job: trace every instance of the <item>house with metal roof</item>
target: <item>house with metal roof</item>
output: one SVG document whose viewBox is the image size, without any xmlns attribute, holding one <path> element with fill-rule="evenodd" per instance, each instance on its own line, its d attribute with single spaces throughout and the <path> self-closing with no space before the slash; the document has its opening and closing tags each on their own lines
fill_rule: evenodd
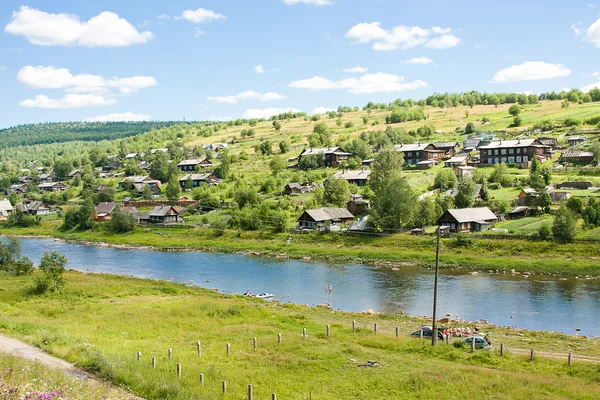
<svg viewBox="0 0 600 400">
<path fill-rule="evenodd" d="M 176 206 L 166 205 L 160 205 L 155 207 L 149 214 L 149 223 L 165 224 L 174 223 L 180 222 L 181 218 L 179 210 Z"/>
<path fill-rule="evenodd" d="M 197 187 L 203 184 L 212 185 L 216 185 L 221 181 L 215 174 L 211 173 L 206 173 L 202 174 L 188 174 L 183 177 L 179 179 L 180 186 L 185 189 L 188 179 L 191 179 L 193 187 Z"/>
<path fill-rule="evenodd" d="M 117 208 L 118 204 L 114 202 L 102 202 L 96 206 L 96 215 L 95 220 L 98 222 L 102 222 L 110 220 L 112 214 L 115 210 Z"/>
<path fill-rule="evenodd" d="M 451 232 L 474 232 L 485 231 L 491 228 L 498 219 L 494 213 L 488 207 L 481 207 L 479 208 L 449 209 L 438 219 L 438 225 L 443 226 L 447 226 Z"/>
<path fill-rule="evenodd" d="M 562 153 L 560 158 L 561 162 L 572 163 L 590 163 L 594 161 L 594 153 L 587 151 L 582 151 L 574 150 L 572 151 L 566 151 Z"/>
<path fill-rule="evenodd" d="M 49 206 L 42 201 L 34 201 L 28 200 L 17 206 L 17 208 L 20 212 L 27 213 L 33 215 L 48 215 L 50 211 Z"/>
<path fill-rule="evenodd" d="M 484 146 L 480 146 L 480 163 L 489 165 L 501 163 L 527 163 L 535 157 L 543 156 L 551 150 L 550 146 L 543 145 L 538 139 L 501 140 L 492 142 Z"/>
<path fill-rule="evenodd" d="M 4 198 L 0 203 L 0 220 L 3 220 L 7 219 L 9 214 L 15 211 L 10 201 L 6 198 Z"/>
<path fill-rule="evenodd" d="M 417 167 L 425 169 L 435 166 L 444 157 L 444 151 L 437 148 L 434 144 L 417 142 L 418 143 L 406 144 L 400 144 L 395 146 L 396 151 L 403 153 L 405 164 L 413 165 L 417 165 Z"/>
<path fill-rule="evenodd" d="M 53 192 L 58 192 L 63 191 L 69 189 L 69 186 L 66 185 L 61 182 L 41 182 L 38 186 L 38 187 L 40 191 Z"/>
<path fill-rule="evenodd" d="M 339 178 L 347 180 L 350 184 L 354 184 L 358 186 L 364 186 L 368 183 L 372 170 L 366 169 L 356 170 L 351 171 L 347 170 L 337 172 L 332 176 L 339 179 Z"/>
<path fill-rule="evenodd" d="M 445 160 L 444 165 L 446 167 L 453 167 L 466 166 L 468 162 L 469 158 L 469 154 L 460 154 L 454 156 L 447 160 Z"/>
<path fill-rule="evenodd" d="M 208 168 L 213 166 L 212 162 L 205 158 L 199 159 L 189 159 L 181 161 L 178 165 L 179 168 L 182 172 L 197 171 L 198 167 L 203 168 Z"/>
<path fill-rule="evenodd" d="M 300 163 L 302 158 L 307 156 L 314 155 L 324 154 L 325 158 L 324 165 L 326 167 L 336 167 L 344 163 L 347 163 L 352 154 L 344 151 L 341 147 L 337 146 L 332 147 L 324 148 L 306 148 L 299 154 L 298 159 L 298 163 Z"/>
<path fill-rule="evenodd" d="M 325 208 L 305 210 L 302 215 L 298 219 L 299 227 L 314 228 L 328 224 L 337 223 L 348 223 L 353 221 L 354 217 L 346 208 L 335 208 L 325 207 Z"/>
<path fill-rule="evenodd" d="M 454 141 L 449 141 L 451 142 L 435 142 L 434 144 L 437 149 L 444 151 L 445 155 L 448 156 L 452 157 L 456 154 L 458 154 L 460 150 L 460 146 L 458 142 Z"/>
</svg>

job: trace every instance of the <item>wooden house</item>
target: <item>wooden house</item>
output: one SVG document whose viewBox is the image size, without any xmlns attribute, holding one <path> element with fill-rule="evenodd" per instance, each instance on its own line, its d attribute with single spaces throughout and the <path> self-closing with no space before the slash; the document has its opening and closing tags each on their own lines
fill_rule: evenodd
<svg viewBox="0 0 600 400">
<path fill-rule="evenodd" d="M 117 207 L 117 203 L 113 202 L 102 202 L 96 206 L 96 212 L 95 221 L 100 222 L 109 221 L 113 212 L 114 212 Z"/>
<path fill-rule="evenodd" d="M 366 186 L 372 172 L 371 170 L 361 169 L 363 170 L 349 171 L 341 171 L 334 173 L 333 177 L 347 180 L 349 184 L 354 184 L 358 186 Z"/>
<path fill-rule="evenodd" d="M 434 144 L 417 142 L 412 144 L 400 144 L 395 146 L 396 151 L 403 153 L 404 159 L 404 163 L 410 165 L 415 165 L 419 168 L 426 169 L 434 166 L 441 161 L 444 155 L 444 151 L 438 149 Z"/>
<path fill-rule="evenodd" d="M 566 151 L 561 154 L 560 161 L 564 163 L 577 163 L 588 164 L 594 162 L 594 153 L 587 151 L 581 151 L 575 150 L 573 151 Z"/>
<path fill-rule="evenodd" d="M 346 207 L 351 214 L 355 216 L 361 216 L 367 214 L 368 210 L 370 207 L 370 202 L 363 197 L 365 196 L 358 194 L 353 195 L 351 200 L 347 202 Z"/>
<path fill-rule="evenodd" d="M 188 179 L 191 179 L 193 187 L 198 187 L 204 184 L 210 185 L 214 185 L 219 184 L 220 180 L 215 174 L 211 173 L 206 173 L 202 174 L 188 174 L 183 177 L 179 179 L 180 186 L 185 189 Z"/>
<path fill-rule="evenodd" d="M 38 187 L 40 191 L 51 192 L 58 192 L 63 191 L 69 189 L 69 186 L 66 185 L 61 182 L 41 182 L 38 186 Z"/>
<path fill-rule="evenodd" d="M 346 208 L 327 208 L 313 209 L 305 210 L 302 215 L 298 219 L 299 227 L 309 228 L 311 229 L 328 224 L 337 223 L 348 223 L 353 221 L 354 217 Z"/>
<path fill-rule="evenodd" d="M 194 172 L 198 170 L 199 167 L 203 169 L 208 168 L 214 166 L 206 157 L 201 159 L 191 159 L 185 160 L 177 164 L 179 168 L 182 172 Z"/>
<path fill-rule="evenodd" d="M 123 180 L 119 182 L 119 188 L 124 189 L 126 189 L 130 187 L 134 184 L 139 183 L 152 182 L 156 182 L 154 179 L 149 176 L 145 175 L 147 176 L 133 176 L 125 177 Z"/>
<path fill-rule="evenodd" d="M 508 214 L 510 220 L 511 219 L 515 219 L 527 217 L 530 213 L 530 208 L 527 206 L 519 206 L 514 209 Z"/>
<path fill-rule="evenodd" d="M 347 163 L 352 154 L 344 151 L 338 146 L 333 147 L 325 148 L 306 148 L 299 154 L 298 159 L 298 163 L 300 163 L 302 158 L 311 155 L 315 155 L 324 154 L 325 158 L 324 167 L 336 167 L 344 163 Z"/>
<path fill-rule="evenodd" d="M 25 201 L 17 207 L 20 212 L 29 214 L 34 215 L 48 215 L 50 211 L 50 207 L 41 201 Z"/>
<path fill-rule="evenodd" d="M 448 209 L 438 220 L 438 225 L 443 226 L 447 226 L 451 232 L 474 232 L 485 231 L 491 228 L 498 219 L 494 213 L 486 207 L 482 207 L 480 208 Z"/>
<path fill-rule="evenodd" d="M 570 146 L 574 146 L 585 142 L 589 140 L 588 139 L 586 136 L 569 136 L 567 139 L 567 141 Z"/>
<path fill-rule="evenodd" d="M 160 205 L 155 207 L 149 214 L 149 222 L 157 224 L 165 224 L 176 223 L 180 221 L 181 217 L 178 209 L 176 206 L 166 205 Z"/>
<path fill-rule="evenodd" d="M 452 157 L 459 153 L 460 151 L 460 147 L 459 143 L 455 141 L 450 141 L 452 142 L 435 142 L 434 145 L 437 149 L 442 150 L 446 156 Z"/>
<path fill-rule="evenodd" d="M 444 166 L 447 167 L 453 167 L 466 166 L 468 162 L 469 158 L 469 154 L 460 154 L 452 157 L 444 162 Z"/>
<path fill-rule="evenodd" d="M 551 148 L 542 144 L 536 139 L 528 139 L 506 140 L 494 141 L 487 145 L 480 147 L 480 163 L 489 165 L 501 163 L 516 163 L 525 165 L 535 157 L 539 155 L 542 156 L 549 152 Z"/>
<path fill-rule="evenodd" d="M 7 216 L 15 211 L 10 201 L 6 198 L 4 198 L 0 203 L 0 220 L 5 220 L 9 217 Z"/>
<path fill-rule="evenodd" d="M 299 195 L 303 193 L 303 186 L 301 185 L 297 182 L 292 182 L 285 185 L 284 190 L 286 194 L 287 195 Z"/>
</svg>

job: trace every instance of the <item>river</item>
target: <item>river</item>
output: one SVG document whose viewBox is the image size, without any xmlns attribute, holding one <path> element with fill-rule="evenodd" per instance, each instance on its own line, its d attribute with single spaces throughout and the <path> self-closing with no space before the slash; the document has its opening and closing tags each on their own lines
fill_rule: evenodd
<svg viewBox="0 0 600 400">
<path fill-rule="evenodd" d="M 397 313 L 402 311 L 409 315 L 432 315 L 433 272 L 417 267 L 405 267 L 397 271 L 365 265 L 339 264 L 258 258 L 241 255 L 188 252 L 177 253 L 142 250 L 126 250 L 68 243 L 46 239 L 28 239 L 21 239 L 24 255 L 29 256 L 37 264 L 45 250 L 56 250 L 69 258 L 68 267 L 82 271 L 127 274 L 139 277 L 165 280 L 173 278 L 176 282 L 190 282 L 208 288 L 216 288 L 225 293 L 242 293 L 247 290 L 273 293 L 280 301 L 311 305 L 330 303 L 333 308 L 348 311 L 362 311 L 370 309 L 378 312 Z M 457 270 L 440 272 L 439 285 L 438 316 L 446 314 L 468 320 L 485 319 L 492 324 L 516 326 L 527 329 L 558 331 L 573 335 L 578 327 L 581 335 L 600 336 L 600 282 L 593 280 L 539 276 L 524 278 L 520 275 L 479 273 L 475 275 Z M 325 284 L 333 286 L 332 294 L 325 291 Z"/>
</svg>

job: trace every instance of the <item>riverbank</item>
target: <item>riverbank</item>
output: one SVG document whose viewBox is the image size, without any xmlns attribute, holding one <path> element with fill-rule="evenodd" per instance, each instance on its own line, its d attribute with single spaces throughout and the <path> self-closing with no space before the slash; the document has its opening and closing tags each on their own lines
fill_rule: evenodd
<svg viewBox="0 0 600 400">
<path fill-rule="evenodd" d="M 232 397 L 241 398 L 251 383 L 257 398 L 267 398 L 274 392 L 281 398 L 303 398 L 311 394 L 316 398 L 459 398 L 468 397 L 537 398 L 542 395 L 554 398 L 597 398 L 600 394 L 596 363 L 584 362 L 578 356 L 600 358 L 600 345 L 597 340 L 547 332 L 536 332 L 478 324 L 481 331 L 490 332 L 496 351 L 471 353 L 463 347 L 441 345 L 435 348 L 406 336 L 427 321 L 395 314 L 344 313 L 322 308 L 267 302 L 168 282 L 101 274 L 86 274 L 70 271 L 65 274 L 66 287 L 63 292 L 38 296 L 27 294 L 34 278 L 0 275 L 0 331 L 30 343 L 149 399 L 160 398 L 183 399 L 218 396 L 224 379 Z M 530 348 L 559 355 L 565 359 L 539 357 L 533 362 L 516 350 Z M 567 366 L 566 355 L 570 351 L 576 356 L 573 365 Z M 500 343 L 504 343 L 508 354 L 502 358 L 497 351 Z M 367 361 L 378 361 L 377 367 L 356 367 Z M 204 373 L 205 387 L 201 387 L 197 377 Z M 177 379 L 176 364 L 181 364 L 182 376 Z M 433 364 L 438 368 L 426 371 L 422 366 Z M 173 349 L 173 360 L 168 359 L 167 348 Z M 151 357 L 157 358 L 156 368 L 152 368 Z M 199 357 L 197 346 L 198 340 L 202 343 Z M 449 326 L 466 324 L 459 320 Z M 377 322 L 377 335 L 372 331 Z M 394 334 L 399 326 L 399 338 Z M 301 335 L 306 327 L 307 337 Z M 353 319 L 357 330 L 352 330 Z M 283 339 L 278 343 L 278 332 Z"/>
<path fill-rule="evenodd" d="M 63 231 L 59 229 L 60 221 L 46 221 L 41 226 L 26 228 L 10 228 L 0 227 L 0 235 L 13 235 L 31 237 L 49 237 L 89 244 L 112 246 L 125 249 L 134 248 L 167 251 L 204 251 L 252 255 L 265 257 L 316 260 L 344 263 L 362 263 L 394 268 L 410 265 L 432 267 L 435 262 L 435 238 L 429 235 L 415 236 L 404 234 L 380 236 L 346 235 L 333 233 L 289 234 L 278 234 L 263 232 L 218 231 L 206 228 L 162 227 L 137 228 L 134 232 L 123 234 L 113 234 L 99 227 L 91 231 Z M 562 243 L 516 239 L 504 239 L 472 238 L 468 236 L 442 239 L 440 262 L 441 268 L 460 268 L 472 271 L 482 271 L 494 273 L 537 274 L 590 277 L 600 277 L 600 247 L 594 244 L 576 243 Z"/>
</svg>

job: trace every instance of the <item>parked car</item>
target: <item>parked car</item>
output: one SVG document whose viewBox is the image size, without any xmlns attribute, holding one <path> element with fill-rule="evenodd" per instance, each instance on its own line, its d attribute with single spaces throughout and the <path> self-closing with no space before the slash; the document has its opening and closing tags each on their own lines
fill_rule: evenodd
<svg viewBox="0 0 600 400">
<path fill-rule="evenodd" d="M 465 339 L 464 341 L 471 349 L 472 345 L 474 339 L 475 341 L 475 349 L 481 349 L 488 350 L 492 348 L 492 344 L 487 335 L 484 336 L 480 335 L 474 335 L 470 337 Z"/>
<path fill-rule="evenodd" d="M 433 335 L 433 330 L 432 326 L 422 326 L 420 330 L 418 330 L 409 335 L 409 336 L 419 338 L 421 335 L 421 330 L 423 331 L 423 337 L 426 338 L 431 338 Z M 442 327 L 437 327 L 438 333 L 438 340 L 442 341 L 443 339 L 444 341 L 444 335 L 443 333 L 446 328 Z"/>
</svg>

